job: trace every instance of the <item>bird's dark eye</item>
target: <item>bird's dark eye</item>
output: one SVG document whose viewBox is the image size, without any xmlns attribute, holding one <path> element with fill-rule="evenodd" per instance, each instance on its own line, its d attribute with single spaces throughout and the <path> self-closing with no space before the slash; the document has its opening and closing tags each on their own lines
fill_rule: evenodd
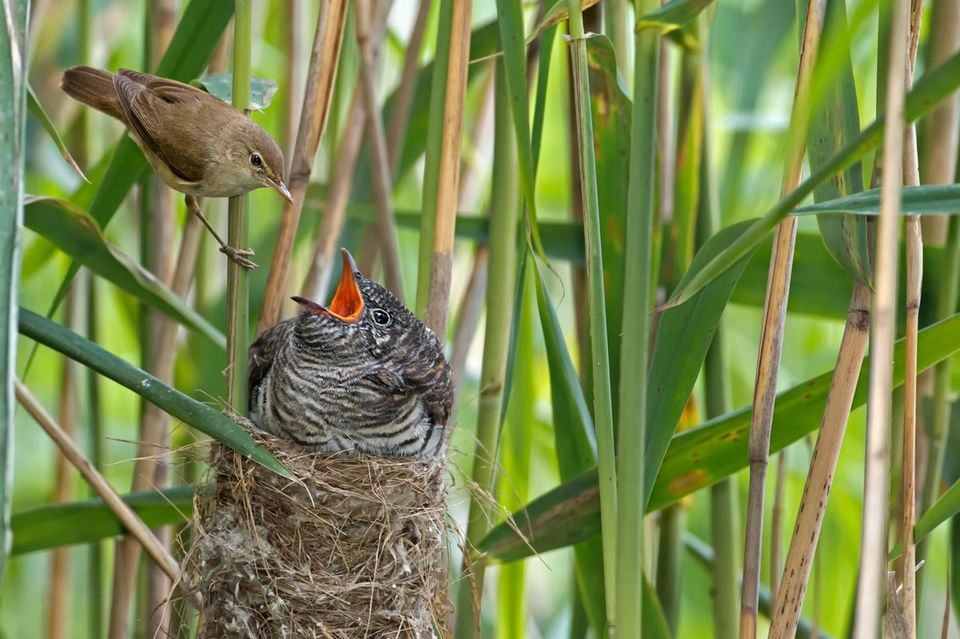
<svg viewBox="0 0 960 639">
<path fill-rule="evenodd" d="M 250 158 L 251 164 L 256 167 L 262 167 L 262 157 L 257 153 L 253 153 Z"/>
<path fill-rule="evenodd" d="M 371 310 L 372 316 L 375 323 L 382 326 L 386 326 L 390 324 L 391 320 L 390 314 L 386 311 L 379 308 L 375 308 Z"/>
</svg>

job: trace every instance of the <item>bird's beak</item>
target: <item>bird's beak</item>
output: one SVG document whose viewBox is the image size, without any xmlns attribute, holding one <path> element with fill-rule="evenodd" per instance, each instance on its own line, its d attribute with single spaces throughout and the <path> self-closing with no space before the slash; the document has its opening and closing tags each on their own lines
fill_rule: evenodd
<svg viewBox="0 0 960 639">
<path fill-rule="evenodd" d="M 270 179 L 270 186 L 280 194 L 287 201 L 292 204 L 293 202 L 293 198 L 287 186 L 282 179 L 274 180 Z"/>
<path fill-rule="evenodd" d="M 300 296 L 291 299 L 301 305 L 309 312 L 319 315 L 325 315 L 346 323 L 353 323 L 358 320 L 364 310 L 364 302 L 355 275 L 357 267 L 350 253 L 345 249 L 341 249 L 343 264 L 342 274 L 336 291 L 328 308 Z"/>
</svg>

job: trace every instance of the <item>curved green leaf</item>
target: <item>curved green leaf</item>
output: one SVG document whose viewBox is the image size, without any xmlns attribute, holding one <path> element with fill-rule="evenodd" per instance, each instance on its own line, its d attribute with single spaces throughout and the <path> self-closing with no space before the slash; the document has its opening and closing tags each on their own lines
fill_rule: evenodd
<svg viewBox="0 0 960 639">
<path fill-rule="evenodd" d="M 11 519 L 11 531 L 14 539 L 11 554 L 15 555 L 66 546 L 87 543 L 121 535 L 125 532 L 125 528 L 101 498 L 42 506 L 14 513 Z M 187 522 L 193 513 L 194 486 L 177 486 L 160 490 L 122 495 L 122 499 L 149 527 L 154 527 Z"/>
<path fill-rule="evenodd" d="M 50 118 L 39 101 L 32 88 L 28 84 L 27 88 L 28 108 L 30 112 L 43 128 L 54 143 L 64 159 L 76 172 L 85 182 L 90 183 L 89 179 L 84 174 L 70 153 Z"/>
<path fill-rule="evenodd" d="M 25 146 L 25 112 L 28 6 L 27 0 L 11 0 L 0 5 L 0 118 L 0 135 L 5 140 L 0 146 L 0 586 L 3 580 L 10 541 L 9 512 L 13 475 L 13 419 L 15 403 L 13 386 L 15 373 L 17 305 L 19 274 Z"/>
<path fill-rule="evenodd" d="M 492 530 L 479 546 L 495 558 L 513 560 L 532 554 L 581 542 L 597 535 L 600 526 L 597 472 L 594 468 L 544 494 L 513 515 L 525 539 L 518 536 L 510 526 L 502 524 Z M 746 468 L 750 407 L 746 406 L 677 435 L 672 440 L 647 507 L 647 512 L 654 512 L 721 479 Z M 781 450 L 815 430 L 819 425 L 833 373 L 829 371 L 780 393 L 776 401 L 770 453 Z M 960 351 L 960 314 L 919 331 L 918 371 L 923 371 Z M 893 382 L 895 388 L 903 383 L 904 340 L 896 343 Z M 866 403 L 866 362 L 851 407 L 858 408 Z M 925 532 L 940 514 L 931 516 L 919 531 Z"/>
<path fill-rule="evenodd" d="M 21 334 L 53 349 L 111 379 L 141 396 L 177 419 L 210 436 L 270 470 L 283 476 L 288 476 L 286 469 L 268 452 L 253 440 L 250 435 L 225 415 L 165 384 L 155 377 L 123 360 L 94 343 L 62 326 L 26 309 L 20 308 L 19 329 Z"/>
<path fill-rule="evenodd" d="M 901 211 L 902 215 L 960 214 L 960 185 L 956 184 L 903 186 L 901 196 Z M 799 216 L 815 214 L 819 215 L 842 214 L 867 215 L 871 216 L 879 214 L 880 204 L 880 189 L 870 190 L 798 208 L 792 213 Z"/>
<path fill-rule="evenodd" d="M 636 26 L 637 30 L 647 28 L 659 28 L 665 34 L 680 28 L 694 20 L 705 8 L 711 4 L 712 0 L 671 0 L 657 9 L 638 18 Z"/>
<path fill-rule="evenodd" d="M 177 320 L 185 326 L 205 336 L 221 348 L 225 348 L 226 338 L 212 324 L 166 287 L 153 275 L 137 263 L 129 256 L 108 242 L 92 217 L 84 211 L 64 200 L 27 196 L 24 220 L 25 226 L 50 241 L 75 260 L 145 303 Z"/>
<path fill-rule="evenodd" d="M 732 266 L 744 255 L 758 244 L 810 194 L 814 188 L 851 164 L 866 153 L 878 147 L 882 141 L 884 122 L 882 114 L 848 144 L 817 169 L 793 191 L 775 205 L 751 226 L 724 251 L 692 276 L 685 287 L 675 293 L 665 306 L 674 306 L 687 302 L 695 293 Z M 912 123 L 935 107 L 938 103 L 952 95 L 960 85 L 960 53 L 957 53 L 917 82 L 905 98 L 905 118 L 907 123 Z"/>
</svg>

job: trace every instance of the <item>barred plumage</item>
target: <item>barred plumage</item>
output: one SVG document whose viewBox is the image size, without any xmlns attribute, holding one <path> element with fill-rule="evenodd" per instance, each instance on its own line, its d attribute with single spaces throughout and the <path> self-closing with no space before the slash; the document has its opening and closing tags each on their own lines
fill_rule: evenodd
<svg viewBox="0 0 960 639">
<path fill-rule="evenodd" d="M 438 338 L 388 291 L 360 274 L 348 252 L 343 251 L 344 271 L 329 309 L 302 298 L 294 298 L 306 309 L 299 317 L 279 323 L 257 339 L 250 349 L 249 406 L 250 418 L 258 427 L 273 434 L 326 452 L 357 452 L 386 456 L 435 457 L 443 448 L 452 399 L 451 374 Z"/>
</svg>

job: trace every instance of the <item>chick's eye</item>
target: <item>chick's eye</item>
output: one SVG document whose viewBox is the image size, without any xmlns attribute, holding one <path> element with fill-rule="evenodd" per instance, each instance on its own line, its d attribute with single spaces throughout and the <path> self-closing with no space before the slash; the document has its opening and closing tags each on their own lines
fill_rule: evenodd
<svg viewBox="0 0 960 639">
<path fill-rule="evenodd" d="M 375 308 L 371 310 L 372 316 L 375 323 L 382 326 L 386 326 L 390 324 L 391 320 L 390 314 L 384 310 L 379 308 Z"/>
<path fill-rule="evenodd" d="M 260 155 L 256 153 L 253 153 L 250 158 L 251 164 L 256 167 L 262 167 L 262 159 Z"/>
</svg>

